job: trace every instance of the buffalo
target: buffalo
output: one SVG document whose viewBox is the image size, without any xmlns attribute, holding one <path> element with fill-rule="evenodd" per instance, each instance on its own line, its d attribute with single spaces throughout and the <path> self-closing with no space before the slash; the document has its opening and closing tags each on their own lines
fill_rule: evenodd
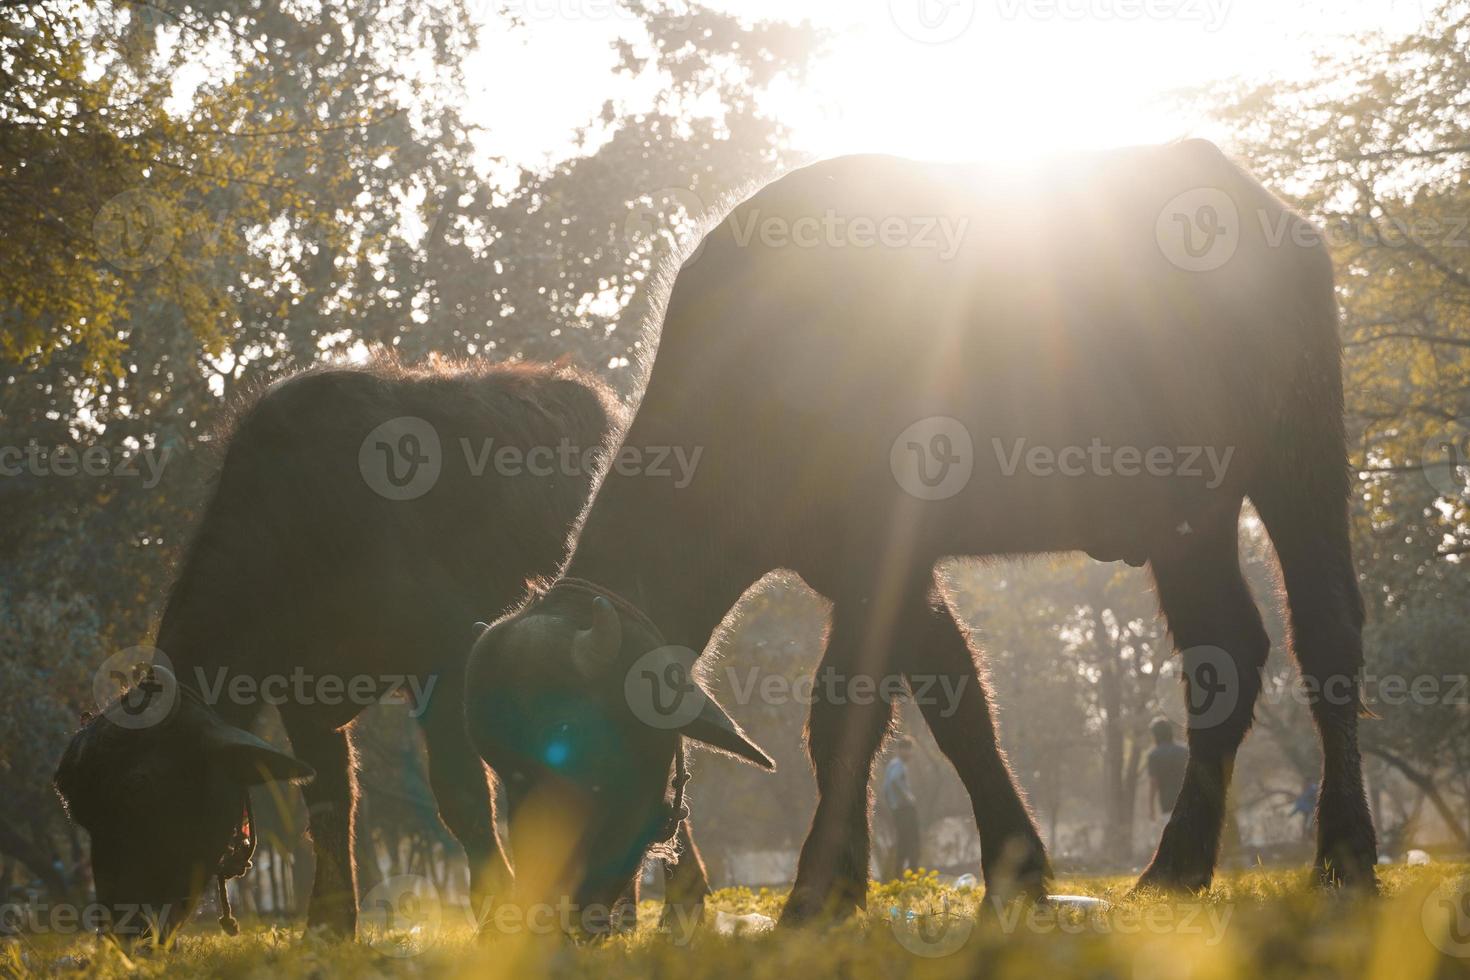
<svg viewBox="0 0 1470 980">
<path fill-rule="evenodd" d="M 410 697 L 429 750 L 429 777 L 441 818 L 467 852 L 476 906 L 508 880 L 485 769 L 465 735 L 461 702 L 465 660 L 479 619 L 492 618 L 524 595 L 529 581 L 553 573 L 565 557 L 569 530 L 583 508 L 619 410 L 603 385 L 560 366 L 465 364 L 411 368 L 385 359 L 363 367 L 314 369 L 275 383 L 236 417 L 217 481 L 162 614 L 155 643 L 162 655 L 124 699 L 85 723 L 67 749 L 54 781 L 71 815 L 89 834 L 98 903 L 111 911 L 112 933 L 165 940 L 188 919 L 212 877 L 225 901 L 224 879 L 245 871 L 254 842 L 248 788 L 269 779 L 302 782 L 316 860 L 307 924 L 350 937 L 357 926 L 354 854 L 355 762 L 346 729 L 365 704 L 398 692 Z M 286 694 L 279 710 L 295 756 L 279 752 L 248 731 L 271 691 Z M 686 898 L 701 900 L 705 886 L 697 855 L 684 865 Z M 152 924 L 133 912 L 153 910 Z"/>
<path fill-rule="evenodd" d="M 673 279 L 644 393 L 622 443 L 631 461 L 655 448 L 700 461 L 683 486 L 627 466 L 611 469 L 595 493 L 561 576 L 487 631 L 471 652 L 466 707 L 471 737 L 488 763 L 568 817 L 557 884 L 586 902 L 609 902 L 667 828 L 688 736 L 761 766 L 770 763 L 687 669 L 749 585 L 774 568 L 790 569 L 833 604 L 821 672 L 888 697 L 849 697 L 843 684 L 815 684 L 806 738 L 819 798 L 781 923 L 847 914 L 864 905 L 869 865 L 871 765 L 892 724 L 894 677 L 962 691 L 957 705 L 920 704 L 928 725 L 971 796 L 990 895 L 1044 895 L 1050 871 L 1044 845 L 999 744 L 983 670 L 933 571 L 943 558 L 1075 551 L 1149 567 L 1187 682 L 1190 715 L 1188 775 L 1142 884 L 1200 890 L 1212 881 L 1233 758 L 1249 727 L 1269 640 L 1237 560 L 1238 513 L 1249 497 L 1279 555 L 1295 658 L 1307 680 L 1323 755 L 1316 866 L 1323 881 L 1372 888 L 1376 853 L 1357 744 L 1363 610 L 1351 557 L 1338 317 L 1332 265 L 1317 230 L 1205 141 L 1192 140 L 1055 159 L 1024 170 L 854 155 L 796 169 L 743 200 L 707 234 Z M 645 677 L 662 678 L 661 704 L 691 693 L 694 707 L 652 721 L 631 695 Z"/>
</svg>

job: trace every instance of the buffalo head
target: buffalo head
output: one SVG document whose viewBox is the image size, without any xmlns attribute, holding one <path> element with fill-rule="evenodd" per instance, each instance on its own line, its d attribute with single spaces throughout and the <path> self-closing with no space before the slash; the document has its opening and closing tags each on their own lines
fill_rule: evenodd
<svg viewBox="0 0 1470 980">
<path fill-rule="evenodd" d="M 472 649 L 468 669 L 466 707 L 469 737 L 503 784 L 510 811 L 510 844 L 523 901 L 570 901 L 588 923 L 588 910 L 609 910 L 631 882 L 649 848 L 669 838 L 677 826 L 674 783 L 681 738 L 687 737 L 770 770 L 774 765 L 690 674 L 686 675 L 690 701 L 671 724 L 650 717 L 628 698 L 629 676 L 665 648 L 654 626 L 633 609 L 590 590 L 556 588 L 486 630 Z"/>
<path fill-rule="evenodd" d="M 70 743 L 56 773 L 55 786 L 72 818 L 89 833 L 93 876 L 105 932 L 126 943 L 142 940 L 163 944 L 190 918 L 206 886 L 233 859 L 239 874 L 248 855 L 238 854 L 243 834 L 250 837 L 248 787 L 270 780 L 306 780 L 315 774 L 310 767 L 242 729 L 224 722 L 213 710 L 183 693 L 174 683 L 168 689 L 147 681 L 126 694 L 136 708 L 150 699 L 171 696 L 174 702 L 156 723 L 137 727 L 109 709 L 86 722 Z"/>
</svg>

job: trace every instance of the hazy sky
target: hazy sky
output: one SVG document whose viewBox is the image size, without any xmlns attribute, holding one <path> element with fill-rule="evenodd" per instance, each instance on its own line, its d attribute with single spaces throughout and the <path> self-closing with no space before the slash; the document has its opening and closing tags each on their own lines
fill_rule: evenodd
<svg viewBox="0 0 1470 980">
<path fill-rule="evenodd" d="M 752 18 L 808 19 L 837 33 L 805 90 L 778 92 L 769 107 L 797 127 L 799 146 L 821 154 L 878 149 L 921 157 L 980 158 L 1161 140 L 1209 133 L 1192 113 L 1171 111 L 1158 100 L 1165 91 L 1234 75 L 1276 77 L 1303 72 L 1312 50 L 1330 46 L 1341 36 L 1374 29 L 1399 34 L 1423 19 L 1421 0 L 819 0 L 714 0 L 712 6 Z M 636 104 L 648 98 L 649 82 L 613 82 L 610 39 L 641 36 L 638 25 L 609 0 L 511 0 L 527 27 L 513 31 L 491 12 L 492 0 L 480 0 L 486 23 L 482 51 L 468 67 L 472 118 L 492 128 L 486 149 L 529 165 L 567 154 L 571 129 L 589 120 L 608 97 Z"/>
</svg>

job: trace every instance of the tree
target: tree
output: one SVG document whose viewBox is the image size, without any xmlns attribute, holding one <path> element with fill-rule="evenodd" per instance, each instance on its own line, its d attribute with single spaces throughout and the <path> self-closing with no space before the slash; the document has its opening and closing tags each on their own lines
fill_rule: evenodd
<svg viewBox="0 0 1470 980">
<path fill-rule="evenodd" d="M 1347 51 L 1321 57 L 1309 81 L 1234 84 L 1209 93 L 1241 159 L 1274 189 L 1290 197 L 1321 226 L 1338 268 L 1350 427 L 1359 477 L 1355 539 L 1371 605 L 1385 609 L 1404 599 L 1406 593 L 1465 575 L 1460 557 L 1470 552 L 1470 208 L 1470 184 L 1464 179 L 1470 162 L 1470 63 L 1463 54 L 1470 41 L 1470 5 L 1458 0 L 1435 11 L 1418 32 L 1392 43 L 1366 38 Z"/>
<path fill-rule="evenodd" d="M 0 853 L 16 857 L 44 885 L 54 902 L 67 899 L 76 883 L 71 869 L 81 861 L 73 835 L 53 833 L 60 820 L 60 805 L 49 784 L 67 737 L 90 702 L 92 674 L 101 658 L 100 626 L 94 609 L 85 598 L 33 592 L 20 598 L 0 589 L 0 684 L 7 693 L 6 711 L 0 713 L 0 778 L 6 792 L 0 796 Z"/>
<path fill-rule="evenodd" d="M 1464 636 L 1470 624 L 1465 561 L 1470 552 L 1470 255 L 1470 60 L 1470 3 L 1454 0 L 1433 11 L 1419 30 L 1395 42 L 1363 37 L 1347 51 L 1323 56 L 1306 82 L 1235 83 L 1207 93 L 1239 156 L 1275 189 L 1293 199 L 1322 226 L 1338 269 L 1349 429 L 1355 449 L 1354 544 L 1371 622 L 1364 643 L 1378 719 L 1364 725 L 1364 747 L 1448 813 L 1440 785 L 1460 785 L 1461 805 L 1470 804 L 1463 751 L 1467 698 L 1447 696 L 1465 674 Z M 1441 696 L 1385 703 L 1389 682 L 1433 684 Z M 1446 820 L 1463 835 L 1460 821 Z"/>
</svg>

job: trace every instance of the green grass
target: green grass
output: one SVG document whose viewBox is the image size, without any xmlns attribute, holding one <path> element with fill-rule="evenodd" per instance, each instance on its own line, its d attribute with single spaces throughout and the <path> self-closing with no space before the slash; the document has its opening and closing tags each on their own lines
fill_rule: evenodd
<svg viewBox="0 0 1470 980">
<path fill-rule="evenodd" d="M 1312 887 L 1307 871 L 1252 871 L 1221 875 L 1211 893 L 1196 900 L 1130 896 L 1128 878 L 1075 878 L 1058 881 L 1056 892 L 1104 897 L 1111 905 L 1105 913 L 1049 912 L 1019 908 L 976 916 L 977 894 L 948 888 L 928 874 L 872 887 L 867 915 L 833 927 L 732 937 L 714 934 L 711 911 L 691 942 L 680 944 L 657 930 L 657 904 L 644 903 L 637 934 L 589 945 L 517 932 L 476 940 L 457 914 L 412 937 L 372 930 L 368 941 L 354 944 L 303 938 L 300 928 L 245 924 L 243 935 L 232 939 L 197 923 L 169 954 L 127 957 L 87 936 L 51 934 L 0 940 L 0 975 L 182 976 L 256 978 L 351 976 L 468 977 L 740 977 L 800 980 L 835 975 L 847 978 L 1017 976 L 1164 978 L 1351 976 L 1385 978 L 1470 977 L 1470 865 L 1381 868 L 1382 897 L 1367 900 L 1323 893 Z M 709 909 L 776 916 L 784 895 L 778 891 L 727 889 L 713 896 Z"/>
</svg>

